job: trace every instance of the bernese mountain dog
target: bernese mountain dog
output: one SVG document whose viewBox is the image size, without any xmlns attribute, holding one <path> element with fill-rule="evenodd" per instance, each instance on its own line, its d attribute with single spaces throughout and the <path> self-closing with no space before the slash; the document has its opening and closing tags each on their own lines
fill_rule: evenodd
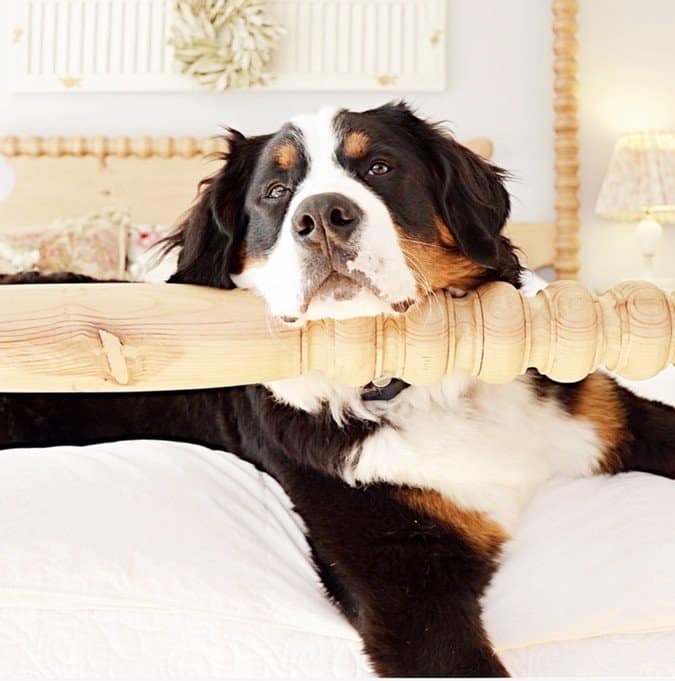
<svg viewBox="0 0 675 681">
<path fill-rule="evenodd" d="M 547 480 L 636 470 L 675 477 L 675 409 L 634 396 L 601 372 L 573 384 L 558 384 L 532 371 L 507 385 L 488 385 L 458 370 L 434 386 L 417 387 L 386 375 L 361 388 L 344 387 L 319 374 L 246 387 L 143 394 L 6 394 L 0 398 L 0 447 L 95 443 L 112 439 L 155 438 L 193 442 L 234 452 L 280 481 L 304 521 L 316 568 L 328 595 L 361 635 L 364 649 L 378 676 L 506 676 L 507 671 L 492 648 L 481 622 L 481 596 L 499 564 L 503 545 L 515 531 L 528 501 Z M 166 246 L 179 249 L 178 269 L 170 281 L 224 288 L 248 288 L 267 302 L 270 315 L 285 324 L 304 324 L 307 320 L 402 313 L 443 289 L 458 295 L 494 279 L 518 286 L 522 270 L 515 249 L 501 231 L 510 212 L 504 172 L 459 144 L 441 127 L 419 118 L 402 102 L 359 113 L 329 109 L 295 118 L 273 134 L 248 137 L 230 129 L 223 167 L 203 183 L 196 203 Z M 4 283 L 67 281 L 78 277 L 28 274 L 4 278 Z"/>
</svg>

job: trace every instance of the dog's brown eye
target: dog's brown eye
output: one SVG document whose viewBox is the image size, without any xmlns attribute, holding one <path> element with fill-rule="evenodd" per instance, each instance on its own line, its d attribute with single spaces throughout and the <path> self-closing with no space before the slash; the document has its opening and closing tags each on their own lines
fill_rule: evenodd
<svg viewBox="0 0 675 681">
<path fill-rule="evenodd" d="M 383 175 L 387 173 L 391 170 L 391 167 L 387 164 L 383 162 L 377 162 L 373 163 L 369 169 L 368 174 L 373 175 Z"/>
<path fill-rule="evenodd" d="M 281 184 L 278 183 L 271 186 L 267 191 L 265 197 L 271 199 L 278 199 L 282 198 L 290 191 L 289 188 Z"/>
</svg>

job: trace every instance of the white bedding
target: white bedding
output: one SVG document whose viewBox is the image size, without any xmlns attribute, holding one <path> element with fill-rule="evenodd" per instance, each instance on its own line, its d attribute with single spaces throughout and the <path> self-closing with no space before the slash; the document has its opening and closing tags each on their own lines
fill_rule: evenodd
<svg viewBox="0 0 675 681">
<path fill-rule="evenodd" d="M 352 678 L 370 675 L 357 635 L 324 596 L 312 567 L 300 520 L 276 482 L 230 454 L 179 443 L 134 441 L 92 446 L 0 452 L 0 679 L 117 679 L 126 679 Z M 675 675 L 675 482 L 639 473 L 550 484 L 532 503 L 485 600 L 484 620 L 490 635 L 511 673 L 519 675 Z M 675 369 L 633 387 L 644 395 L 675 403 Z"/>
<path fill-rule="evenodd" d="M 324 597 L 310 562 L 300 520 L 291 510 L 286 496 L 274 481 L 232 455 L 179 443 L 134 441 L 95 446 L 9 451 L 0 455 L 0 679 L 180 679 L 354 677 L 369 675 L 357 635 Z M 485 625 L 510 670 L 519 675 L 604 674 L 675 675 L 675 482 L 641 474 L 553 483 L 535 499 L 485 600 Z"/>
<path fill-rule="evenodd" d="M 176 678 L 191 679 L 332 676 L 352 677 L 367 674 L 366 663 L 359 653 L 359 638 L 325 598 L 310 562 L 301 522 L 277 482 L 234 456 L 192 445 L 164 442 L 132 441 L 93 446 L 7 451 L 0 456 L 0 679 Z"/>
</svg>

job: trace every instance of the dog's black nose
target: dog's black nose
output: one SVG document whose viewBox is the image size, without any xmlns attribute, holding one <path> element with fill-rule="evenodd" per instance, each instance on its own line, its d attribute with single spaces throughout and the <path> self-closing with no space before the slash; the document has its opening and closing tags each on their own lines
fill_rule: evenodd
<svg viewBox="0 0 675 681">
<path fill-rule="evenodd" d="M 302 241 L 322 241 L 325 237 L 336 240 L 346 241 L 362 221 L 363 212 L 355 203 L 342 194 L 336 193 L 324 193 L 313 195 L 303 200 L 298 207 L 293 217 L 293 228 L 297 238 Z"/>
</svg>

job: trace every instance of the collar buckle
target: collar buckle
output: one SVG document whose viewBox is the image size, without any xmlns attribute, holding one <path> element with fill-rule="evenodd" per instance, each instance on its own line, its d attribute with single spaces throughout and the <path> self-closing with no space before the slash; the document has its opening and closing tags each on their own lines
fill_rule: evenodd
<svg viewBox="0 0 675 681">
<path fill-rule="evenodd" d="M 361 397 L 362 401 L 389 401 L 395 398 L 410 385 L 401 379 L 394 378 L 386 374 L 375 379 L 361 390 Z"/>
</svg>

